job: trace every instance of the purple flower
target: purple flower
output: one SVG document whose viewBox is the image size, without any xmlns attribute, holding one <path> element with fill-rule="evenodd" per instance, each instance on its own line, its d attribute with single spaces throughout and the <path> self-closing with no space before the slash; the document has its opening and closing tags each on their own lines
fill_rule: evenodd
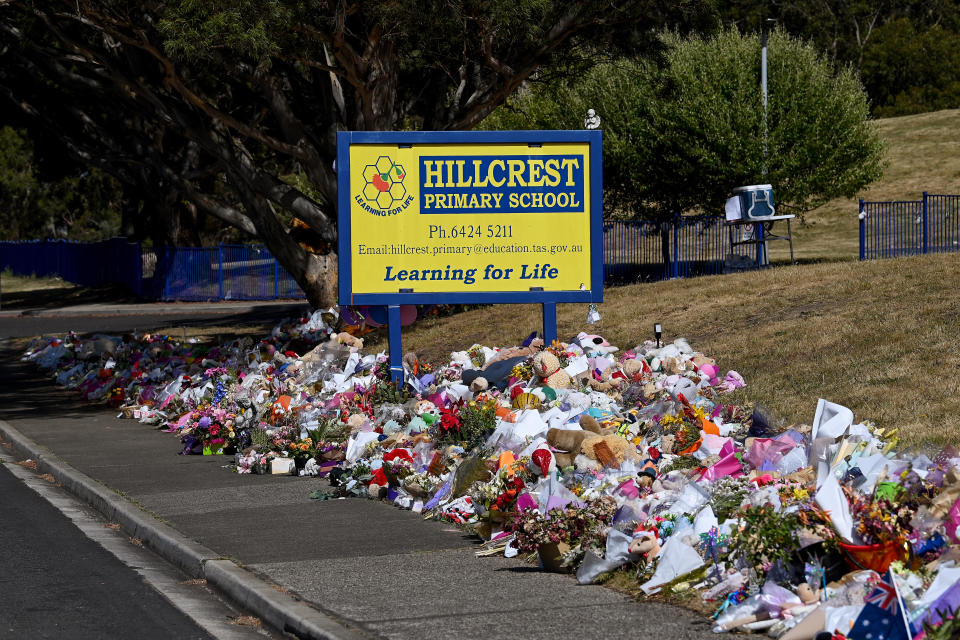
<svg viewBox="0 0 960 640">
<path fill-rule="evenodd" d="M 198 427 L 205 429 L 210 427 L 211 421 L 208 416 L 203 416 L 198 422 Z"/>
</svg>

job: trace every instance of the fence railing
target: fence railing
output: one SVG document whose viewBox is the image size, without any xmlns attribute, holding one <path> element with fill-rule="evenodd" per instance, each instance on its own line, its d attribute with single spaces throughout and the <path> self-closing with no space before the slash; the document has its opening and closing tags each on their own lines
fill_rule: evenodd
<svg viewBox="0 0 960 640">
<path fill-rule="evenodd" d="M 264 300 L 285 298 L 304 299 L 305 295 L 297 283 L 263 245 L 220 245 L 216 247 L 168 247 L 157 252 L 157 265 L 154 277 L 154 287 L 158 298 L 165 300 L 201 301 L 210 300 Z"/>
<path fill-rule="evenodd" d="M 942 252 L 960 251 L 960 195 L 935 195 L 924 192 L 921 201 L 868 202 L 861 199 L 859 213 L 860 241 L 860 260 Z"/>
<path fill-rule="evenodd" d="M 9 268 L 19 275 L 57 276 L 87 287 L 121 283 L 142 298 L 175 301 L 305 299 L 304 294 L 297 283 L 263 245 L 221 245 L 214 247 L 167 247 L 141 254 L 141 246 L 120 237 L 102 242 L 85 244 L 61 241 L 0 242 L 0 267 Z M 609 285 L 716 274 L 724 272 L 724 259 L 730 251 L 730 241 L 721 217 L 678 217 L 662 222 L 638 221 L 614 221 L 603 224 L 604 283 Z"/>
<path fill-rule="evenodd" d="M 143 295 L 141 254 L 140 243 L 128 242 L 126 238 L 113 238 L 102 242 L 82 243 L 63 240 L 11 241 L 0 241 L 0 269 L 9 269 L 17 275 L 58 276 L 67 281 L 89 287 L 118 284 L 126 287 L 137 296 Z"/>
<path fill-rule="evenodd" d="M 723 272 L 724 258 L 731 248 L 722 217 L 684 217 L 676 216 L 673 220 L 661 222 L 643 221 L 618 221 L 605 223 L 603 227 L 604 273 L 604 284 L 619 284 L 718 274 Z"/>
</svg>

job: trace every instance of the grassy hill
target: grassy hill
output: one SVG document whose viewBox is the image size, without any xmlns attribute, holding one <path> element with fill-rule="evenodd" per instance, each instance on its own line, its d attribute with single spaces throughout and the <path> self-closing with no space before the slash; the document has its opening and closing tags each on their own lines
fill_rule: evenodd
<svg viewBox="0 0 960 640">
<path fill-rule="evenodd" d="M 603 321 L 593 329 L 624 350 L 652 336 L 653 322 L 661 322 L 667 338 L 686 337 L 694 347 L 716 358 L 723 369 L 736 369 L 745 376 L 749 386 L 737 397 L 761 403 L 790 423 L 812 421 L 819 396 L 851 407 L 859 420 L 872 420 L 884 427 L 901 427 L 902 440 L 909 445 L 960 443 L 960 253 L 860 263 L 858 257 L 858 200 L 837 199 L 812 212 L 794 230 L 795 255 L 804 262 L 823 261 L 758 272 L 610 288 L 600 309 Z M 887 144 L 888 165 L 883 179 L 861 195 L 868 200 L 919 199 L 922 192 L 960 194 L 960 109 L 875 121 Z M 404 334 L 404 347 L 438 361 L 446 358 L 450 351 L 476 343 L 511 347 L 540 326 L 540 308 L 532 305 L 506 305 L 473 311 L 450 318 L 421 321 Z M 564 340 L 585 329 L 586 305 L 560 305 L 559 334 Z M 785 242 L 771 244 L 772 258 L 788 259 Z M 385 347 L 385 338 L 369 336 L 368 345 Z"/>
<path fill-rule="evenodd" d="M 734 398 L 761 403 L 789 423 L 812 422 L 818 397 L 850 406 L 858 420 L 871 420 L 884 427 L 900 427 L 903 442 L 910 445 L 960 443 L 960 299 L 955 288 L 960 279 L 959 253 L 880 261 L 828 263 L 790 266 L 750 273 L 643 284 L 608 289 L 599 308 L 603 320 L 592 329 L 624 350 L 652 337 L 653 323 L 661 322 L 667 340 L 685 336 L 696 349 L 716 358 L 722 370 L 735 369 L 744 376 L 749 386 Z M 528 333 L 541 327 L 538 305 L 500 305 L 445 318 L 422 320 L 404 331 L 404 346 L 435 362 L 445 360 L 451 350 L 464 349 L 475 343 L 502 346 L 517 345 Z M 559 305 L 558 331 L 563 340 L 586 328 L 587 305 Z M 386 349 L 384 337 L 369 335 L 367 346 Z"/>
<path fill-rule="evenodd" d="M 806 215 L 806 224 L 794 224 L 794 246 L 797 259 L 805 261 L 854 259 L 859 256 L 858 215 L 858 197 L 868 200 L 919 200 L 922 192 L 955 194 L 960 193 L 960 155 L 956 151 L 960 146 L 960 110 L 944 110 L 935 112 L 878 120 L 873 123 L 886 143 L 888 164 L 883 178 L 854 199 L 836 199 Z M 776 260 L 789 260 L 787 243 L 773 243 L 770 247 L 771 259 Z"/>
</svg>

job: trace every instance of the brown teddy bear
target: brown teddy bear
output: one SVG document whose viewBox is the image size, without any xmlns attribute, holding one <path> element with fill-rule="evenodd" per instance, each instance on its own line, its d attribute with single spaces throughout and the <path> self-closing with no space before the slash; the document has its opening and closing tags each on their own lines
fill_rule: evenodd
<svg viewBox="0 0 960 640">
<path fill-rule="evenodd" d="M 361 350 L 363 347 L 363 340 L 347 332 L 340 332 L 336 337 L 337 342 L 341 344 L 356 350 Z"/>
<path fill-rule="evenodd" d="M 550 429 L 547 433 L 547 443 L 553 448 L 557 466 L 561 468 L 574 466 L 577 455 L 582 454 L 591 460 L 599 462 L 603 466 L 618 468 L 625 459 L 640 460 L 635 447 L 621 437 L 600 427 L 599 423 L 591 416 L 585 414 L 580 417 L 581 430 Z"/>
<path fill-rule="evenodd" d="M 545 385 L 555 389 L 564 389 L 571 387 L 571 377 L 565 371 L 560 368 L 560 363 L 558 359 L 554 354 L 547 351 L 543 351 L 536 354 L 533 359 L 533 369 L 535 373 Z"/>
</svg>

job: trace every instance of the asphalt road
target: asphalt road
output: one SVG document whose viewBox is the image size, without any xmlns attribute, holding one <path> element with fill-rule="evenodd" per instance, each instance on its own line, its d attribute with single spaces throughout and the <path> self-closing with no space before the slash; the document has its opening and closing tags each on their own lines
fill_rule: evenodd
<svg viewBox="0 0 960 640">
<path fill-rule="evenodd" d="M 139 575 L 85 535 L 63 514 L 12 475 L 5 465 L 0 465 L 0 604 L 0 639 L 41 638 L 70 638 L 78 640 L 110 638 L 167 639 L 205 639 L 211 637 L 142 580 Z"/>
<path fill-rule="evenodd" d="M 13 337 L 28 337 L 43 335 L 61 334 L 72 330 L 80 333 L 99 332 L 116 334 L 132 331 L 144 332 L 160 328 L 247 325 L 255 323 L 273 323 L 305 312 L 307 306 L 298 304 L 253 306 L 246 310 L 224 311 L 219 312 L 213 311 L 185 310 L 177 313 L 166 309 L 161 313 L 142 312 L 135 314 L 114 315 L 104 314 L 53 315 L 25 312 L 20 315 L 6 315 L 0 318 L 0 340 Z"/>
</svg>

